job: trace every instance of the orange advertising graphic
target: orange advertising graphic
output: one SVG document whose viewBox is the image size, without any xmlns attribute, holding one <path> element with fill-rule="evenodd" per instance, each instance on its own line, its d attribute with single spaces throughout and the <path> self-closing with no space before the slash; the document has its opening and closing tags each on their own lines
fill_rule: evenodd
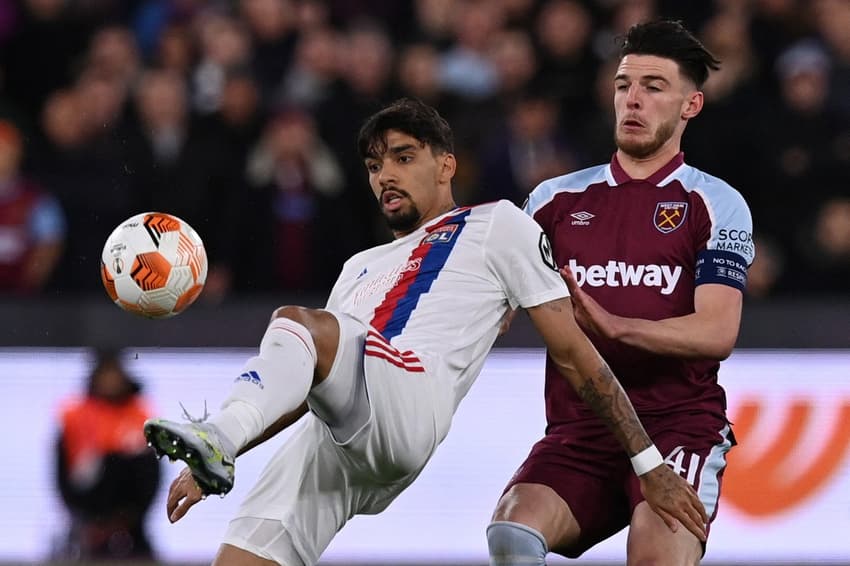
<svg viewBox="0 0 850 566">
<path fill-rule="evenodd" d="M 723 479 L 723 500 L 745 514 L 758 518 L 789 512 L 818 494 L 835 479 L 850 452 L 850 399 L 841 403 L 834 418 L 830 420 L 828 429 L 822 431 L 825 441 L 817 448 L 817 453 L 801 459 L 803 438 L 817 410 L 824 409 L 808 399 L 790 399 L 783 422 L 766 437 L 755 434 L 757 422 L 766 416 L 766 409 L 757 401 L 749 400 L 739 403 L 730 415 L 739 445 L 728 454 L 728 466 Z M 786 473 L 790 465 L 795 471 L 794 475 Z"/>
</svg>

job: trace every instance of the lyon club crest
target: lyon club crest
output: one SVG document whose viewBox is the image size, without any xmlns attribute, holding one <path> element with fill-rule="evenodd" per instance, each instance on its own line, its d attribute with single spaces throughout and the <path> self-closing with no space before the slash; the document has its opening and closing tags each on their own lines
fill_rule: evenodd
<svg viewBox="0 0 850 566">
<path fill-rule="evenodd" d="M 654 215 L 654 226 L 662 233 L 667 234 L 677 229 L 683 224 L 686 217 L 687 207 L 687 202 L 662 202 L 657 204 Z"/>
</svg>

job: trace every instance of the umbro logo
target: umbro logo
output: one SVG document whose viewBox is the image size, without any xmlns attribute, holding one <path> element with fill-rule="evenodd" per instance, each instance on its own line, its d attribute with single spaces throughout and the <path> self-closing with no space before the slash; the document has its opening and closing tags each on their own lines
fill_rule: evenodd
<svg viewBox="0 0 850 566">
<path fill-rule="evenodd" d="M 261 379 L 259 375 L 256 371 L 251 370 L 247 372 L 243 373 L 236 378 L 235 381 L 245 381 L 257 385 L 261 389 L 265 389 Z"/>
<path fill-rule="evenodd" d="M 570 223 L 573 225 L 586 226 L 590 224 L 589 220 L 595 217 L 595 215 L 591 213 L 584 211 L 576 212 L 570 215 L 574 220 Z"/>
<path fill-rule="evenodd" d="M 364 267 L 363 269 L 357 277 L 356 279 L 360 279 L 362 277 L 367 274 L 367 268 Z"/>
</svg>

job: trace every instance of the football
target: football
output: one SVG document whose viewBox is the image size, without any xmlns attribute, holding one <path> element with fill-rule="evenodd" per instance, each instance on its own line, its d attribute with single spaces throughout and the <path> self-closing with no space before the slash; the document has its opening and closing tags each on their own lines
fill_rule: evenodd
<svg viewBox="0 0 850 566">
<path fill-rule="evenodd" d="M 189 224 L 174 215 L 158 212 L 148 212 L 135 215 L 120 224 L 109 236 L 103 249 L 101 260 L 101 278 L 107 293 L 114 303 L 126 311 L 148 318 L 167 318 L 180 313 L 193 303 L 202 291 L 206 279 L 208 267 L 205 249 L 201 238 Z"/>
</svg>

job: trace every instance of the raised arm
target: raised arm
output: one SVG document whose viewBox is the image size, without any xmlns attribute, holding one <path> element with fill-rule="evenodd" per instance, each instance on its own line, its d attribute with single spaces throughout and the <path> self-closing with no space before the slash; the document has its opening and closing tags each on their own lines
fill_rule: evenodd
<svg viewBox="0 0 850 566">
<path fill-rule="evenodd" d="M 641 489 L 648 503 L 675 532 L 678 521 L 701 540 L 705 540 L 705 526 L 707 519 L 704 507 L 691 486 L 663 463 L 663 459 L 647 434 L 625 392 L 611 370 L 578 326 L 574 318 L 570 299 L 566 298 L 548 302 L 528 309 L 529 316 L 544 340 L 551 358 L 561 373 L 570 383 L 582 399 L 606 424 L 631 458 L 632 464 L 641 482 Z"/>
</svg>

